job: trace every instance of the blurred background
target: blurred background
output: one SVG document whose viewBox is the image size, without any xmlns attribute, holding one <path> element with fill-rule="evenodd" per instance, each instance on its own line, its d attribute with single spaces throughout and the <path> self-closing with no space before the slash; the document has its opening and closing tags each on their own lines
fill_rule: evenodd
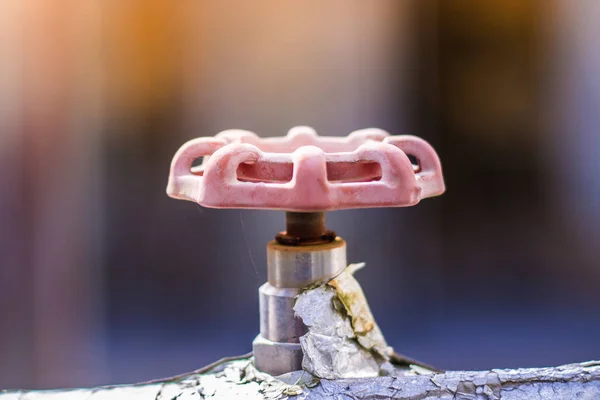
<svg viewBox="0 0 600 400">
<path fill-rule="evenodd" d="M 165 193 L 170 159 L 185 140 L 231 128 L 249 129 L 263 136 L 279 136 L 295 125 L 310 125 L 323 135 L 345 135 L 356 129 L 378 126 L 394 134 L 413 133 L 431 142 L 442 159 L 448 192 L 412 208 L 329 212 L 328 225 L 347 240 L 350 262 L 366 261 L 368 269 L 358 274 L 372 309 L 390 344 L 398 351 L 445 369 L 545 366 L 600 358 L 600 24 L 600 2 L 557 0 L 482 2 L 462 0 L 297 1 L 9 0 L 0 4 L 0 388 L 42 388 L 134 382 L 189 371 L 222 357 L 246 353 L 258 331 L 258 287 L 266 280 L 265 245 L 283 226 L 283 212 L 203 209 L 193 203 L 170 200 Z"/>
</svg>

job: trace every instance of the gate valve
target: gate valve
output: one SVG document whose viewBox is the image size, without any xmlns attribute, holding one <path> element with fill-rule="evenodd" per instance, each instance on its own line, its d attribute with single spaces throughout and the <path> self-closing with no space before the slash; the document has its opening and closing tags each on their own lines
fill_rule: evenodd
<svg viewBox="0 0 600 400">
<path fill-rule="evenodd" d="M 260 318 L 260 333 L 253 342 L 254 362 L 259 370 L 275 375 L 302 369 L 303 351 L 300 338 L 309 330 L 294 310 L 296 299 L 305 288 L 331 281 L 346 269 L 346 243 L 325 226 L 325 211 L 381 207 L 402 207 L 415 205 L 422 199 L 442 194 L 445 188 L 439 159 L 434 149 L 424 140 L 410 135 L 391 136 L 385 131 L 373 128 L 354 131 L 346 137 L 322 137 L 309 127 L 295 127 L 284 137 L 262 138 L 251 132 L 243 130 L 226 130 L 213 137 L 201 137 L 188 141 L 176 153 L 171 164 L 167 193 L 171 197 L 195 202 L 205 207 L 216 208 L 265 209 L 286 211 L 286 230 L 279 233 L 267 246 L 268 282 L 259 288 Z M 201 158 L 201 165 L 193 165 Z"/>
</svg>

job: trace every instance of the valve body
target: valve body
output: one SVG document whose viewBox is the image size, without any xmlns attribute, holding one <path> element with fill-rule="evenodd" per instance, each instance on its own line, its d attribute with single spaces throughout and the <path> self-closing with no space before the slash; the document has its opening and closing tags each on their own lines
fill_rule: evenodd
<svg viewBox="0 0 600 400">
<path fill-rule="evenodd" d="M 300 337 L 306 333 L 306 328 L 301 319 L 294 314 L 295 299 L 304 288 L 326 282 L 341 273 L 346 266 L 346 245 L 342 238 L 336 237 L 332 242 L 322 244 L 302 246 L 281 244 L 276 241 L 270 242 L 267 247 L 268 282 L 261 286 L 259 290 L 260 320 L 260 333 L 253 342 L 253 349 L 256 367 L 261 371 L 276 375 L 302 369 L 302 360 L 303 354 L 300 344 Z"/>
</svg>

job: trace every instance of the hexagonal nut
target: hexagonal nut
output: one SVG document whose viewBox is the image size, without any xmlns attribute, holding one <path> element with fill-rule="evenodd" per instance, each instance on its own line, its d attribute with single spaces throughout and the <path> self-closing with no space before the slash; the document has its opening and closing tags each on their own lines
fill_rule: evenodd
<svg viewBox="0 0 600 400">
<path fill-rule="evenodd" d="M 307 329 L 300 318 L 295 316 L 293 308 L 296 300 L 295 299 L 300 293 L 300 289 L 286 288 L 278 288 L 266 283 L 260 287 L 259 292 L 260 322 L 260 332 L 261 336 L 269 341 L 287 343 L 299 343 L 299 338 L 307 333 Z"/>
<path fill-rule="evenodd" d="M 274 342 L 264 338 L 260 334 L 253 340 L 253 346 L 254 362 L 257 369 L 268 374 L 275 376 L 302 369 L 303 352 L 300 343 L 290 343 Z"/>
</svg>

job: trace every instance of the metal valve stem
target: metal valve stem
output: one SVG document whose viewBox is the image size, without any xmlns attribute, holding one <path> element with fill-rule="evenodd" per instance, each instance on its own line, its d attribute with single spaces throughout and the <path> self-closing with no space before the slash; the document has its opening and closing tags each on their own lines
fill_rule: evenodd
<svg viewBox="0 0 600 400">
<path fill-rule="evenodd" d="M 261 371 L 276 375 L 302 369 L 302 359 L 303 355 L 299 338 L 306 333 L 306 327 L 294 313 L 295 298 L 300 294 L 303 288 L 328 281 L 343 271 L 346 266 L 346 246 L 344 241 L 332 232 L 325 229 L 324 213 L 293 213 L 286 213 L 287 230 L 277 236 L 277 240 L 271 241 L 267 246 L 268 282 L 259 288 L 260 320 L 260 334 L 252 341 L 256 367 Z M 283 243 L 279 238 L 284 238 Z"/>
<path fill-rule="evenodd" d="M 286 231 L 277 234 L 276 239 L 277 242 L 284 245 L 301 246 L 321 244 L 333 241 L 336 237 L 335 232 L 327 230 L 325 226 L 325 212 L 288 212 L 286 214 Z"/>
</svg>

